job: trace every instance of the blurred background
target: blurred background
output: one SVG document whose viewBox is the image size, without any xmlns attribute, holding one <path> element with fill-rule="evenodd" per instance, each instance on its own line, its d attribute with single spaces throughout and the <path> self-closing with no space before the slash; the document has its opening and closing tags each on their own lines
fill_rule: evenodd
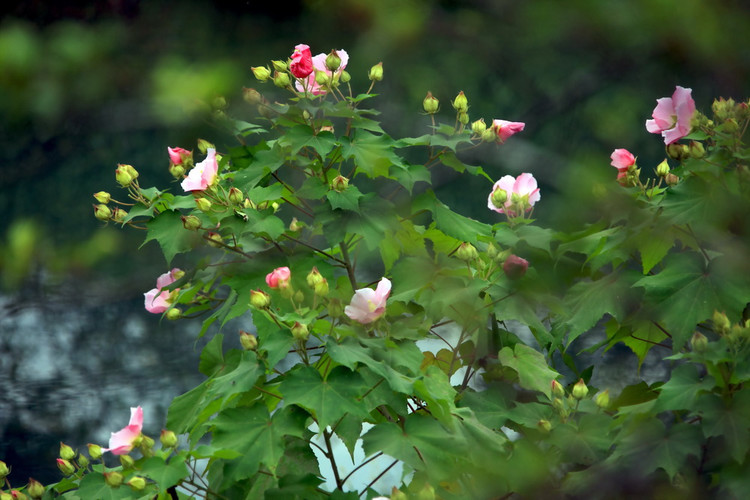
<svg viewBox="0 0 750 500">
<path fill-rule="evenodd" d="M 676 85 L 692 88 L 698 109 L 708 112 L 714 96 L 747 98 L 750 85 L 750 13 L 743 0 L 466 0 L 380 0 L 196 1 L 81 0 L 61 2 L 29 1 L 4 3 L 0 24 L 0 256 L 0 458 L 13 466 L 12 484 L 25 484 L 29 475 L 45 483 L 60 480 L 55 465 L 59 440 L 80 449 L 88 442 L 106 443 L 109 433 L 126 425 L 130 406 L 144 405 L 147 435 L 158 436 L 169 401 L 202 379 L 197 371 L 198 323 L 169 323 L 143 311 L 143 294 L 167 268 L 158 246 L 151 242 L 139 250 L 144 234 L 103 226 L 92 216 L 93 193 L 104 190 L 120 195 L 113 175 L 117 163 L 132 164 L 139 172 L 142 187 L 170 184 L 166 146 L 195 149 L 198 137 L 228 148 L 232 140 L 211 124 L 212 104 L 219 95 L 226 99 L 228 115 L 251 121 L 256 111 L 241 99 L 241 87 L 255 87 L 269 97 L 282 97 L 277 88 L 256 82 L 249 68 L 289 57 L 296 43 L 310 44 L 313 54 L 345 48 L 355 90 L 366 91 L 368 68 L 382 60 L 386 77 L 375 89 L 385 130 L 394 137 L 426 134 L 429 121 L 421 112 L 421 103 L 428 89 L 442 102 L 442 121 L 453 123 L 450 102 L 461 89 L 469 99 L 471 119 L 524 121 L 527 128 L 504 146 L 478 148 L 465 162 L 482 166 L 492 178 L 529 171 L 541 181 L 543 198 L 535 213 L 543 225 L 564 229 L 596 218 L 596 193 L 614 181 L 616 171 L 609 165 L 612 149 L 625 147 L 636 155 L 644 172 L 652 170 L 664 157 L 662 140 L 644 130 L 657 98 L 671 95 Z M 495 222 L 484 201 L 491 186 L 486 180 L 442 175 L 435 180 L 440 197 L 454 209 L 484 222 Z M 224 329 L 233 342 L 239 324 Z"/>
</svg>

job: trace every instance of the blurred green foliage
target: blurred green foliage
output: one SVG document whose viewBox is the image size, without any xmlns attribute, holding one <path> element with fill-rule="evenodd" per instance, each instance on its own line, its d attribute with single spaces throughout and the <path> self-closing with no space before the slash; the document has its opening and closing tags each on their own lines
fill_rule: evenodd
<svg viewBox="0 0 750 500">
<path fill-rule="evenodd" d="M 468 95 L 471 119 L 503 118 L 528 123 L 516 146 L 504 148 L 500 154 L 485 151 L 469 160 L 495 177 L 531 170 L 542 181 L 546 207 L 537 216 L 562 226 L 586 219 L 601 208 L 595 193 L 612 180 L 609 155 L 615 147 L 628 147 L 648 171 L 660 161 L 664 154 L 643 127 L 658 97 L 670 94 L 676 83 L 691 88 L 699 106 L 706 108 L 715 95 L 744 97 L 750 77 L 750 15 L 740 0 L 529 1 L 385 0 L 309 0 L 283 3 L 211 2 L 120 2 L 48 4 L 24 1 L 10 7 L 0 25 L 0 199 L 3 273 L 13 266 L 12 275 L 35 266 L 13 262 L 10 225 L 18 218 L 33 219 L 41 237 L 31 239 L 36 249 L 23 254 L 33 261 L 61 246 L 72 245 L 80 259 L 75 266 L 111 265 L 97 248 L 98 223 L 91 215 L 91 194 L 112 185 L 116 163 L 131 163 L 155 185 L 168 181 L 166 146 L 195 147 L 196 137 L 208 138 L 221 147 L 233 145 L 233 137 L 220 134 L 211 124 L 213 98 L 223 95 L 229 104 L 227 113 L 240 118 L 253 112 L 241 99 L 241 87 L 256 85 L 249 68 L 305 42 L 317 53 L 343 47 L 351 56 L 348 70 L 359 75 L 381 60 L 386 71 L 381 94 L 384 127 L 394 135 L 422 134 L 430 122 L 420 112 L 423 97 L 428 89 L 446 106 L 461 89 Z M 464 192 L 483 193 L 488 188 L 480 178 L 458 184 L 445 177 L 441 197 L 469 215 L 479 217 L 485 210 Z M 164 269 L 151 251 L 116 261 L 151 274 Z M 3 278 L 8 287 L 20 278 Z M 580 203 L 570 207 L 571 192 Z"/>
</svg>

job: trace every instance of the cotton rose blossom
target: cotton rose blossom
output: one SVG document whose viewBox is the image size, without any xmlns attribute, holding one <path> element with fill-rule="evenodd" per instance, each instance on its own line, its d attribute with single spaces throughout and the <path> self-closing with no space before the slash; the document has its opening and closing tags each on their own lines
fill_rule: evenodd
<svg viewBox="0 0 750 500">
<path fill-rule="evenodd" d="M 203 191 L 213 184 L 216 179 L 218 171 L 218 162 L 216 158 L 216 150 L 213 148 L 208 148 L 206 158 L 201 162 L 197 164 L 191 169 L 186 178 L 182 181 L 181 185 L 184 191 Z"/>
<path fill-rule="evenodd" d="M 689 134 L 691 127 L 691 121 L 695 111 L 695 103 L 691 96 L 692 89 L 677 86 L 671 98 L 668 97 L 657 99 L 657 105 L 653 111 L 652 115 L 653 119 L 646 121 L 646 127 L 649 132 L 654 133 L 660 133 L 664 138 L 665 144 L 670 144 Z"/>
<path fill-rule="evenodd" d="M 313 64 L 311 52 L 309 46 L 304 44 L 298 44 L 295 49 L 291 57 L 291 61 L 289 68 L 292 74 L 297 78 L 304 78 L 310 75 L 313 71 Z"/>
<path fill-rule="evenodd" d="M 611 155 L 611 165 L 618 169 L 619 172 L 624 172 L 628 170 L 631 166 L 635 165 L 635 159 L 634 155 L 627 150 L 621 148 L 619 149 L 615 149 Z"/>
<path fill-rule="evenodd" d="M 184 161 L 184 160 L 192 155 L 192 152 L 183 148 L 179 147 L 174 148 L 168 147 L 168 153 L 170 158 L 170 162 L 174 165 L 181 165 Z"/>
<path fill-rule="evenodd" d="M 143 422 L 143 411 L 141 405 L 135 408 L 131 408 L 131 417 L 128 425 L 120 430 L 111 434 L 109 442 L 109 448 L 103 448 L 100 450 L 104 452 L 108 451 L 116 455 L 123 455 L 128 453 L 132 450 L 134 441 L 141 435 Z"/>
<path fill-rule="evenodd" d="M 326 94 L 326 89 L 321 86 L 316 80 L 315 75 L 316 71 L 322 72 L 328 75 L 331 79 L 341 75 L 347 65 L 349 57 L 347 52 L 342 49 L 337 49 L 336 52 L 341 61 L 339 68 L 334 72 L 327 69 L 325 62 L 328 54 L 322 53 L 312 57 L 313 71 L 307 76 L 306 85 L 306 89 L 302 82 L 298 81 L 294 83 L 298 91 L 303 92 L 306 90 L 314 95 Z"/>
<path fill-rule="evenodd" d="M 265 279 L 267 284 L 270 288 L 286 288 L 290 279 L 291 275 L 290 269 L 287 267 L 281 267 L 273 270 L 271 273 L 267 274 Z"/>
<path fill-rule="evenodd" d="M 517 133 L 525 129 L 525 123 L 521 122 L 512 122 L 504 120 L 499 119 L 495 119 L 493 122 L 492 127 L 495 131 L 500 142 L 505 142 L 508 138 Z"/>
<path fill-rule="evenodd" d="M 511 217 L 515 217 L 520 211 L 529 211 L 540 198 L 540 191 L 537 186 L 537 182 L 531 173 L 523 173 L 516 178 L 509 175 L 504 176 L 494 184 L 493 189 L 488 198 L 488 208 L 499 213 L 504 213 Z"/>
<path fill-rule="evenodd" d="M 145 300 L 145 307 L 147 311 L 156 314 L 162 313 L 171 307 L 172 298 L 171 297 L 171 292 L 166 290 L 162 291 L 163 288 L 172 284 L 185 274 L 178 268 L 173 268 L 172 270 L 159 276 L 156 283 L 156 288 L 150 290 L 144 294 Z"/>
<path fill-rule="evenodd" d="M 386 306 L 386 302 L 391 290 L 391 282 L 386 278 L 382 278 L 378 284 L 376 289 L 366 288 L 356 290 L 350 304 L 346 306 L 344 312 L 351 319 L 363 324 L 368 324 L 374 322 L 385 313 Z"/>
</svg>

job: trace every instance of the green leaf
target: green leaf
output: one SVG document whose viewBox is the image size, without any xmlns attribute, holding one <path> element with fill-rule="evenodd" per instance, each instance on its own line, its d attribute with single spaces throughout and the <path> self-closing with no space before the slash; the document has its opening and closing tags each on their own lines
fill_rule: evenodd
<svg viewBox="0 0 750 500">
<path fill-rule="evenodd" d="M 335 190 L 328 190 L 325 195 L 333 209 L 340 209 L 358 212 L 360 211 L 359 202 L 363 195 L 355 185 L 349 185 L 347 189 L 342 192 L 339 192 Z"/>
<path fill-rule="evenodd" d="M 377 135 L 358 128 L 351 139 L 346 137 L 342 138 L 342 156 L 346 159 L 353 159 L 358 171 L 362 172 L 371 178 L 388 176 L 391 164 L 400 164 L 401 160 L 393 151 L 393 140 L 385 134 Z"/>
<path fill-rule="evenodd" d="M 734 394 L 733 398 L 728 402 L 723 401 L 719 396 L 712 394 L 703 395 L 696 406 L 703 419 L 702 424 L 703 434 L 707 437 L 723 437 L 732 457 L 736 462 L 741 464 L 747 460 L 747 455 L 750 448 L 750 389 L 743 389 Z"/>
<path fill-rule="evenodd" d="M 199 366 L 199 371 L 209 377 L 224 366 L 223 345 L 223 340 L 224 336 L 221 334 L 216 334 L 206 345 L 201 352 Z"/>
<path fill-rule="evenodd" d="M 448 151 L 440 155 L 440 161 L 447 166 L 460 173 L 467 171 L 472 175 L 484 177 L 492 183 L 493 181 L 484 171 L 481 167 L 467 165 L 457 158 L 454 152 Z"/>
<path fill-rule="evenodd" d="M 431 173 L 423 164 L 410 164 L 406 162 L 402 162 L 402 164 L 394 164 L 390 171 L 391 175 L 411 194 L 414 186 L 417 182 L 424 182 L 431 185 Z"/>
<path fill-rule="evenodd" d="M 414 383 L 415 392 L 418 397 L 426 402 L 428 410 L 432 416 L 445 425 L 450 427 L 453 423 L 452 413 L 455 409 L 454 401 L 456 396 L 456 391 L 451 385 L 448 376 L 436 366 L 432 365 L 427 368 L 425 375 Z"/>
<path fill-rule="evenodd" d="M 510 347 L 505 347 L 499 352 L 498 357 L 501 364 L 514 369 L 519 374 L 519 382 L 522 387 L 526 389 L 539 391 L 543 393 L 551 399 L 551 382 L 560 376 L 556 371 L 550 369 L 544 356 L 539 352 L 530 347 L 519 343 L 514 346 L 513 351 Z"/>
<path fill-rule="evenodd" d="M 320 428 L 324 429 L 348 413 L 366 419 L 370 414 L 359 401 L 366 389 L 364 381 L 358 373 L 343 366 L 338 366 L 332 370 L 324 380 L 316 369 L 308 366 L 304 366 L 295 369 L 288 373 L 281 385 L 280 390 L 284 397 L 283 405 L 298 405 L 309 411 L 317 421 Z"/>
<path fill-rule="evenodd" d="M 297 125 L 286 130 L 283 135 L 279 138 L 278 144 L 283 147 L 287 147 L 291 148 L 291 154 L 294 155 L 298 153 L 300 149 L 307 147 L 313 149 L 322 158 L 326 156 L 333 148 L 336 144 L 336 138 L 330 131 L 323 131 L 316 134 L 314 130 L 308 125 Z"/>
<path fill-rule="evenodd" d="M 254 386 L 260 376 L 265 372 L 264 367 L 259 364 L 255 353 L 251 351 L 243 351 L 238 365 L 230 370 L 217 372 L 210 382 L 209 396 L 219 397 L 223 398 L 224 403 L 229 400 L 230 396 L 248 391 Z"/>
<path fill-rule="evenodd" d="M 568 328 L 568 345 L 581 334 L 587 331 L 596 325 L 603 315 L 609 314 L 618 319 L 622 317 L 624 313 L 623 305 L 629 296 L 630 282 L 624 274 L 615 272 L 596 281 L 580 281 L 570 288 L 564 300 L 564 309 L 570 312 L 564 321 Z"/>
<path fill-rule="evenodd" d="M 147 234 L 144 244 L 152 240 L 156 240 L 162 249 L 168 266 L 171 262 L 175 255 L 191 250 L 193 246 L 191 242 L 195 234 L 183 227 L 180 212 L 169 210 L 156 215 L 152 220 L 146 222 Z"/>
<path fill-rule="evenodd" d="M 603 414 L 585 414 L 577 421 L 571 421 L 553 427 L 549 437 L 549 443 L 559 448 L 563 453 L 563 459 L 577 464 L 591 465 L 605 458 L 613 440 L 610 434 L 611 418 Z"/>
<path fill-rule="evenodd" d="M 460 407 L 467 407 L 471 409 L 479 421 L 488 428 L 497 429 L 505 425 L 508 417 L 509 409 L 509 403 L 512 399 L 512 395 L 506 394 L 501 387 L 495 386 L 491 386 L 485 391 L 479 392 L 469 391 L 465 391 L 458 403 Z"/>
<path fill-rule="evenodd" d="M 659 392 L 654 409 L 657 412 L 672 410 L 693 410 L 695 407 L 695 402 L 699 394 L 705 391 L 711 391 L 716 383 L 711 376 L 701 377 L 695 364 L 683 364 L 676 367 L 671 373 L 669 381 L 662 385 Z"/>
<path fill-rule="evenodd" d="M 477 243 L 480 236 L 489 237 L 492 233 L 492 226 L 482 223 L 454 212 L 452 210 L 437 199 L 432 191 L 427 191 L 414 200 L 413 210 L 418 211 L 424 209 L 432 211 L 436 227 L 448 235 L 466 242 Z"/>
<path fill-rule="evenodd" d="M 104 475 L 98 472 L 90 472 L 82 478 L 79 489 L 75 491 L 75 494 L 82 499 L 112 500 L 129 499 L 133 499 L 133 493 L 132 489 L 124 485 L 118 488 L 114 488 L 106 484 Z"/>
<path fill-rule="evenodd" d="M 142 474 L 156 482 L 161 490 L 164 490 L 179 483 L 183 479 L 190 473 L 186 465 L 184 456 L 177 456 L 173 457 L 167 463 L 161 456 L 154 456 L 147 459 L 141 466 L 141 470 Z"/>
<path fill-rule="evenodd" d="M 261 311 L 253 310 L 252 312 L 253 322 L 257 329 L 258 334 L 259 352 L 263 353 L 269 369 L 273 369 L 279 361 L 285 358 L 295 342 L 291 332 L 287 329 L 282 329 L 271 320 Z"/>
</svg>

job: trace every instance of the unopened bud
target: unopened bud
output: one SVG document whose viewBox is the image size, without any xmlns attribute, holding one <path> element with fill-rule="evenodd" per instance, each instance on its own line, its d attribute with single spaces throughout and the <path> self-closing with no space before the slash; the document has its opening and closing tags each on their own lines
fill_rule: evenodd
<svg viewBox="0 0 750 500">
<path fill-rule="evenodd" d="M 97 205 L 93 205 L 95 218 L 100 219 L 98 220 L 106 221 L 110 219 L 112 215 L 112 211 L 108 206 L 101 204 Z"/>
<path fill-rule="evenodd" d="M 547 433 L 551 431 L 552 427 L 552 425 L 550 421 L 546 419 L 542 419 L 538 421 L 537 426 L 542 432 Z"/>
<path fill-rule="evenodd" d="M 186 216 L 180 216 L 184 227 L 189 230 L 196 231 L 201 228 L 202 224 L 200 219 L 196 216 L 192 215 Z"/>
<path fill-rule="evenodd" d="M 727 133 L 732 134 L 736 133 L 739 129 L 739 124 L 735 118 L 727 119 L 721 127 L 722 130 Z"/>
<path fill-rule="evenodd" d="M 79 454 L 77 459 L 76 461 L 80 468 L 86 468 L 89 464 L 90 463 L 88 458 L 83 454 Z"/>
<path fill-rule="evenodd" d="M 309 332 L 307 326 L 298 322 L 295 322 L 291 329 L 291 333 L 295 339 L 300 341 L 304 341 L 309 337 Z"/>
<path fill-rule="evenodd" d="M 605 409 L 609 407 L 610 401 L 609 390 L 607 389 L 596 395 L 594 399 L 596 406 L 602 409 Z"/>
<path fill-rule="evenodd" d="M 218 96 L 214 97 L 211 103 L 214 109 L 221 109 L 219 110 L 226 108 L 227 104 L 226 98 L 222 96 Z"/>
<path fill-rule="evenodd" d="M 254 75 L 258 80 L 262 82 L 266 82 L 271 76 L 270 70 L 266 67 L 252 67 L 251 69 Z"/>
<path fill-rule="evenodd" d="M 721 335 L 725 335 L 729 330 L 731 326 L 731 322 L 730 321 L 724 312 L 720 312 L 715 310 L 713 314 L 712 318 L 714 329 L 717 333 Z"/>
<path fill-rule="evenodd" d="M 349 73 L 345 70 L 340 72 L 339 77 L 339 81 L 342 83 L 346 83 L 350 81 L 351 77 Z"/>
<path fill-rule="evenodd" d="M 331 188 L 340 193 L 344 191 L 348 188 L 349 183 L 349 179 L 340 175 L 332 180 L 331 184 Z"/>
<path fill-rule="evenodd" d="M 486 123 L 485 123 L 484 119 L 480 119 L 473 122 L 472 121 L 471 128 L 473 133 L 478 136 L 482 136 L 482 135 L 487 129 Z"/>
<path fill-rule="evenodd" d="M 670 168 L 666 159 L 664 159 L 658 166 L 657 164 L 656 171 L 657 175 L 661 177 L 665 177 L 669 174 L 670 170 Z"/>
<path fill-rule="evenodd" d="M 55 460 L 60 471 L 66 476 L 69 476 L 75 473 L 75 468 L 69 461 L 64 459 L 59 458 Z"/>
<path fill-rule="evenodd" d="M 689 147 L 689 153 L 690 157 L 697 159 L 701 159 L 701 158 L 705 157 L 706 152 L 704 147 L 702 143 L 698 141 L 691 141 Z"/>
<path fill-rule="evenodd" d="M 164 448 L 172 448 L 176 447 L 178 443 L 178 439 L 174 431 L 168 430 L 162 430 L 160 436 L 160 442 Z"/>
<path fill-rule="evenodd" d="M 288 65 L 285 61 L 277 60 L 272 60 L 271 62 L 273 67 L 275 71 L 280 72 L 284 72 L 288 69 Z"/>
<path fill-rule="evenodd" d="M 574 398 L 580 400 L 584 398 L 588 393 L 588 388 L 582 378 L 573 386 L 571 393 Z"/>
<path fill-rule="evenodd" d="M 119 460 L 121 464 L 123 469 L 130 469 L 134 468 L 135 464 L 135 460 L 131 457 L 129 455 L 125 454 L 126 455 L 119 455 Z"/>
<path fill-rule="evenodd" d="M 334 318 L 338 318 L 342 316 L 344 312 L 344 307 L 339 299 L 330 299 L 328 303 L 328 313 L 330 317 Z"/>
<path fill-rule="evenodd" d="M 72 447 L 61 442 L 60 444 L 59 453 L 60 458 L 67 460 L 71 460 L 75 458 L 76 454 Z"/>
<path fill-rule="evenodd" d="M 115 171 L 116 180 L 120 185 L 124 187 L 128 187 L 132 183 L 135 178 L 127 167 L 134 168 L 128 165 L 122 165 L 121 163 Z"/>
<path fill-rule="evenodd" d="M 379 61 L 379 63 L 371 67 L 369 71 L 368 76 L 371 81 L 382 81 L 383 77 L 383 63 Z"/>
<path fill-rule="evenodd" d="M 430 483 L 426 483 L 423 487 L 417 494 L 415 498 L 417 500 L 435 500 L 436 497 L 434 488 Z"/>
<path fill-rule="evenodd" d="M 280 289 L 282 295 L 286 298 L 293 297 L 293 300 L 299 303 L 304 301 L 304 295 L 302 291 L 298 290 L 292 294 L 293 289 L 289 286 L 282 286 Z"/>
<path fill-rule="evenodd" d="M 244 350 L 251 351 L 256 351 L 258 344 L 256 336 L 249 333 L 245 331 L 240 331 L 240 343 Z"/>
<path fill-rule="evenodd" d="M 438 111 L 439 105 L 439 101 L 428 91 L 426 96 L 423 101 L 423 108 L 426 113 L 430 114 L 434 114 Z"/>
<path fill-rule="evenodd" d="M 196 198 L 195 201 L 196 205 L 198 209 L 204 212 L 209 212 L 212 206 L 212 205 L 211 201 L 204 197 L 200 197 L 202 198 Z"/>
<path fill-rule="evenodd" d="M 125 210 L 118 207 L 115 207 L 112 213 L 112 218 L 115 222 L 119 223 L 123 223 L 128 214 L 129 213 Z"/>
<path fill-rule="evenodd" d="M 394 486 L 392 489 L 390 496 L 390 500 L 408 500 L 408 498 L 406 494 L 398 489 Z"/>
<path fill-rule="evenodd" d="M 106 205 L 111 200 L 111 196 L 110 193 L 103 191 L 99 191 L 101 192 L 98 192 L 93 195 L 94 197 L 98 202 Z"/>
<path fill-rule="evenodd" d="M 104 472 L 103 475 L 104 475 L 106 484 L 111 487 L 116 488 L 120 486 L 123 481 L 123 477 L 121 473 L 116 471 L 112 471 L 108 472 Z"/>
<path fill-rule="evenodd" d="M 468 113 L 464 112 L 459 112 L 458 115 L 458 121 L 463 125 L 465 125 L 469 123 L 469 117 Z"/>
<path fill-rule="evenodd" d="M 454 100 L 452 104 L 454 108 L 460 113 L 464 113 L 468 111 L 468 100 L 465 95 L 463 91 L 460 91 L 456 98 Z"/>
<path fill-rule="evenodd" d="M 88 444 L 87 446 L 89 455 L 92 459 L 97 460 L 102 457 L 102 450 L 100 446 L 96 444 Z"/>
<path fill-rule="evenodd" d="M 680 179 L 677 175 L 670 173 L 665 176 L 665 180 L 668 186 L 673 186 L 679 183 Z"/>
<path fill-rule="evenodd" d="M 27 500 L 28 497 L 22 492 L 19 490 L 14 490 L 16 489 L 12 490 L 11 491 L 11 498 L 14 500 Z"/>
<path fill-rule="evenodd" d="M 256 90 L 252 88 L 245 88 L 243 87 L 242 91 L 242 95 L 245 102 L 252 105 L 259 105 L 262 101 L 262 95 Z"/>
<path fill-rule="evenodd" d="M 10 470 L 6 463 L 0 460 L 0 483 L 10 472 Z"/>
<path fill-rule="evenodd" d="M 294 218 L 293 218 L 289 225 L 289 230 L 293 232 L 296 232 L 300 230 L 304 227 L 304 223 L 298 221 L 296 217 Z"/>
<path fill-rule="evenodd" d="M 474 260 L 478 258 L 478 253 L 475 247 L 469 243 L 465 242 L 461 243 L 455 253 L 456 257 L 462 260 L 466 261 L 470 261 Z"/>
<path fill-rule="evenodd" d="M 327 56 L 325 60 L 325 66 L 329 71 L 334 72 L 340 67 L 341 63 L 341 59 L 337 54 L 336 50 L 332 50 Z"/>
<path fill-rule="evenodd" d="M 271 207 L 273 211 L 273 213 L 276 213 L 280 208 L 280 204 L 277 202 L 275 201 L 271 203 Z"/>
<path fill-rule="evenodd" d="M 666 150 L 669 157 L 676 160 L 680 160 L 690 153 L 686 145 L 674 142 L 666 146 Z"/>
<path fill-rule="evenodd" d="M 565 396 L 565 391 L 562 385 L 557 380 L 553 380 L 551 384 L 551 389 L 552 395 L 556 397 L 561 398 Z"/>
<path fill-rule="evenodd" d="M 325 280 L 325 279 L 320 273 L 317 268 L 318 267 L 313 267 L 309 274 L 306 277 L 306 281 L 308 285 L 312 288 L 318 283 Z"/>
<path fill-rule="evenodd" d="M 250 304 L 254 307 L 258 309 L 264 309 L 268 307 L 271 303 L 271 299 L 269 295 L 265 292 L 261 290 L 250 290 Z"/>
<path fill-rule="evenodd" d="M 174 164 L 170 164 L 169 168 L 168 169 L 173 178 L 178 179 L 178 180 L 183 178 L 185 174 L 186 171 L 183 165 Z"/>
<path fill-rule="evenodd" d="M 243 204 L 244 196 L 241 190 L 233 186 L 228 193 L 228 198 L 230 202 L 236 205 Z"/>
<path fill-rule="evenodd" d="M 319 85 L 323 86 L 327 85 L 331 83 L 331 79 L 327 72 L 316 70 L 315 73 L 315 82 Z"/>
<path fill-rule="evenodd" d="M 44 495 L 45 491 L 45 487 L 41 483 L 37 481 L 32 478 L 29 478 L 29 482 L 26 488 L 26 492 L 34 499 L 40 498 Z"/>
<path fill-rule="evenodd" d="M 321 297 L 326 297 L 329 292 L 329 288 L 327 280 L 324 277 L 320 282 L 316 283 L 313 287 L 314 295 Z"/>
<path fill-rule="evenodd" d="M 512 280 L 516 280 L 522 278 L 525 274 L 529 265 L 528 261 L 515 255 L 511 255 L 508 256 L 503 264 L 503 270 L 508 278 Z"/>
<path fill-rule="evenodd" d="M 215 149 L 215 146 L 211 143 L 203 139 L 198 139 L 197 143 L 198 149 L 201 153 L 205 155 L 206 154 L 208 149 Z"/>
<path fill-rule="evenodd" d="M 166 311 L 165 315 L 168 320 L 172 320 L 172 321 L 180 319 L 182 316 L 182 311 L 178 308 L 177 308 L 171 307 L 173 308 L 170 308 Z"/>
<path fill-rule="evenodd" d="M 481 140 L 484 142 L 496 142 L 497 140 L 497 135 L 494 129 L 493 128 L 489 128 L 482 132 L 481 136 Z"/>
<path fill-rule="evenodd" d="M 142 491 L 146 485 L 146 481 L 143 477 L 139 476 L 133 476 L 128 480 L 126 484 L 131 487 L 135 491 Z"/>
<path fill-rule="evenodd" d="M 154 448 L 155 443 L 154 439 L 148 436 L 142 434 L 141 436 L 142 440 L 140 444 L 141 451 L 145 452 L 149 451 L 153 451 L 153 446 Z"/>
<path fill-rule="evenodd" d="M 508 200 L 508 192 L 500 188 L 499 188 L 494 190 L 491 194 L 491 201 L 493 205 L 497 208 L 503 209 L 505 208 L 505 204 Z"/>
<path fill-rule="evenodd" d="M 208 244 L 213 247 L 218 248 L 223 247 L 223 239 L 221 235 L 215 232 L 208 232 L 206 236 Z"/>
</svg>

